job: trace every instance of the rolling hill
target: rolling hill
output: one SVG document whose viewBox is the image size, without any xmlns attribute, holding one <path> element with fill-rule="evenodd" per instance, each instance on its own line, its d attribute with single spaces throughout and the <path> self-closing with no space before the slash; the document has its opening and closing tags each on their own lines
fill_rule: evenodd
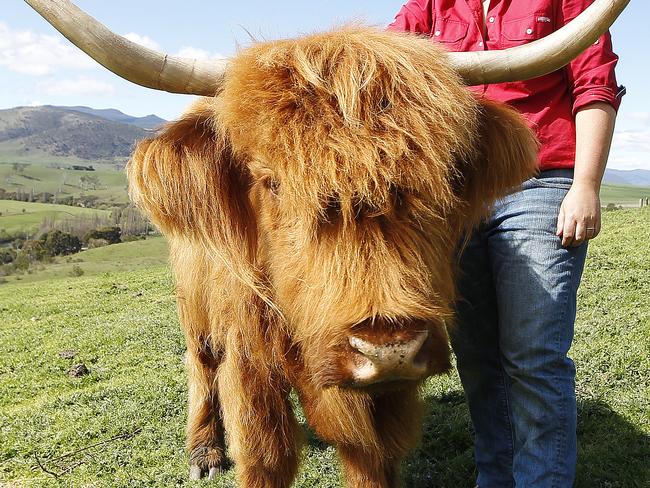
<svg viewBox="0 0 650 488">
<path fill-rule="evenodd" d="M 626 185 L 646 187 L 650 187 L 650 170 L 637 169 L 635 170 L 625 170 L 607 169 L 604 176 L 603 181 L 604 183 L 614 185 Z"/>
<path fill-rule="evenodd" d="M 60 107 L 53 107 L 62 109 L 85 113 L 116 122 L 124 123 L 146 129 L 154 129 L 159 127 L 165 123 L 165 120 L 153 114 L 148 115 L 144 117 L 135 117 L 124 113 L 115 109 L 95 109 L 83 106 L 74 106 L 68 107 L 62 106 Z"/>
<path fill-rule="evenodd" d="M 138 119 L 110 109 L 97 111 L 84 107 L 65 107 L 40 106 L 42 107 L 19 107 L 0 111 L 0 161 L 11 162 L 17 160 L 34 162 L 42 159 L 54 160 L 69 159 L 73 161 L 114 161 L 125 160 L 131 152 L 135 141 L 146 137 L 148 133 L 142 126 L 158 125 L 158 118 L 154 116 Z"/>
</svg>

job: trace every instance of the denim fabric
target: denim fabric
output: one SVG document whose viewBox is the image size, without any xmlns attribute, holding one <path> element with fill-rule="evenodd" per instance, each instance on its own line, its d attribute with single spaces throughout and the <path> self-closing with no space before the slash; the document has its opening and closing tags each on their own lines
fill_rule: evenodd
<svg viewBox="0 0 650 488">
<path fill-rule="evenodd" d="M 563 248 L 555 232 L 560 205 L 572 182 L 572 170 L 551 170 L 525 182 L 521 189 L 498 202 L 489 218 L 473 233 L 460 257 L 459 296 L 457 307 L 457 324 L 451 334 L 452 344 L 457 357 L 458 369 L 468 401 L 475 434 L 475 452 L 479 488 L 536 487 L 572 487 L 575 474 L 576 436 L 575 367 L 567 355 L 572 342 L 576 309 L 576 296 L 586 256 L 586 244 L 576 248 Z"/>
</svg>

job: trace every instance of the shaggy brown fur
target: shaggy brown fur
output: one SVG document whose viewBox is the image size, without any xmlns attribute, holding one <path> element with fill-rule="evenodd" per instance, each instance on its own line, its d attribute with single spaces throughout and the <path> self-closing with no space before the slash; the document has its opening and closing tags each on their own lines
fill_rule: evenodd
<svg viewBox="0 0 650 488">
<path fill-rule="evenodd" d="M 449 350 L 445 328 L 453 320 L 455 248 L 462 234 L 479 220 L 494 200 L 522 182 L 535 171 L 536 145 L 530 130 L 511 109 L 472 96 L 445 62 L 445 54 L 426 40 L 361 28 L 345 28 L 329 33 L 254 45 L 231 61 L 223 87 L 215 98 L 198 100 L 181 119 L 168 125 L 154 138 L 140 143 L 128 167 L 132 197 L 168 236 L 177 283 L 179 311 L 188 344 L 190 400 L 188 441 L 192 461 L 205 469 L 223 463 L 225 430 L 241 487 L 288 487 L 297 471 L 301 435 L 287 396 L 295 387 L 309 421 L 320 436 L 338 447 L 349 486 L 359 488 L 397 486 L 399 462 L 418 440 L 420 403 L 415 380 L 377 388 L 349 388 L 353 353 L 347 339 L 352 334 L 376 340 L 427 329 L 428 375 L 449 369 Z"/>
</svg>

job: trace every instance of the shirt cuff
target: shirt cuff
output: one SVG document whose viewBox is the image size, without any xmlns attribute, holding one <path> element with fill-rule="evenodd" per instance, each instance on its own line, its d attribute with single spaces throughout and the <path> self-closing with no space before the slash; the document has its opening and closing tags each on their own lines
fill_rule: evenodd
<svg viewBox="0 0 650 488">
<path fill-rule="evenodd" d="M 622 97 L 626 93 L 626 88 L 623 86 L 618 87 L 617 92 L 608 86 L 595 86 L 587 88 L 583 93 L 576 96 L 573 105 L 572 113 L 575 116 L 578 110 L 590 104 L 600 102 L 606 103 L 612 106 L 616 112 L 618 111 Z"/>
</svg>

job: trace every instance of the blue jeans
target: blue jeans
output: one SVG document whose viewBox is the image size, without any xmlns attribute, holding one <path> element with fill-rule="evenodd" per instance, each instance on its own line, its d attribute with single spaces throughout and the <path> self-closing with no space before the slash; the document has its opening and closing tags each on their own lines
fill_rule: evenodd
<svg viewBox="0 0 650 488">
<path fill-rule="evenodd" d="M 525 182 L 520 190 L 497 202 L 493 212 L 471 236 L 460 258 L 459 295 L 457 306 L 457 324 L 450 334 L 457 359 L 458 369 L 468 402 L 475 433 L 475 453 L 479 488 L 503 488 L 572 487 L 575 476 L 576 437 L 575 367 L 568 355 L 573 336 L 577 293 L 586 255 L 586 244 L 576 248 L 563 248 L 555 232 L 560 205 L 572 182 L 572 170 L 551 170 Z"/>
</svg>

